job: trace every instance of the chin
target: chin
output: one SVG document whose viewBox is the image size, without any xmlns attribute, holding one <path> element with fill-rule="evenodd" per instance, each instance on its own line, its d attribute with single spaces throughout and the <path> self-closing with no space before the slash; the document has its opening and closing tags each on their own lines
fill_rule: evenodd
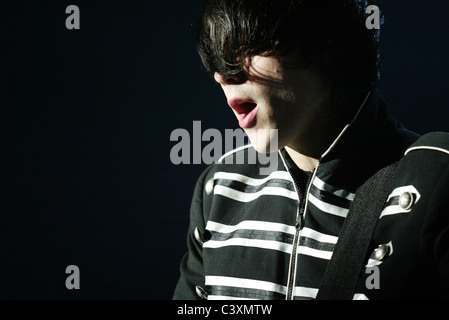
<svg viewBox="0 0 449 320">
<path fill-rule="evenodd" d="M 246 132 L 253 148 L 259 153 L 270 153 L 275 152 L 279 150 L 278 135 L 278 129 L 251 129 Z"/>
</svg>

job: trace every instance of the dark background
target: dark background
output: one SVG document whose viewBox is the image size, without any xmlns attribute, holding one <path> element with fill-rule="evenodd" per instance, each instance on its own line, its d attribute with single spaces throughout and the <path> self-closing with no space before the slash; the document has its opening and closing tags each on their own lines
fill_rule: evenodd
<svg viewBox="0 0 449 320">
<path fill-rule="evenodd" d="M 0 243 L 0 299 L 170 299 L 179 274 L 179 262 L 186 249 L 186 235 L 190 202 L 195 182 L 205 165 L 172 165 L 169 152 L 175 143 L 170 141 L 170 133 L 177 128 L 184 128 L 191 133 L 193 121 L 202 120 L 202 129 L 216 128 L 223 132 L 225 128 L 237 128 L 237 123 L 219 88 L 205 73 L 196 52 L 194 40 L 201 1 L 58 1 L 2 1 L 0 7 L 0 109 L 1 138 Z M 446 0 L 422 1 L 384 1 L 378 3 L 385 16 L 381 37 L 382 76 L 381 91 L 391 111 L 410 129 L 420 133 L 432 131 L 449 131 L 449 85 L 447 77 L 449 50 L 448 18 L 449 4 Z M 81 30 L 67 30 L 65 9 L 70 3 L 80 7 Z M 80 268 L 80 290 L 67 290 L 65 268 L 72 263 Z"/>
</svg>

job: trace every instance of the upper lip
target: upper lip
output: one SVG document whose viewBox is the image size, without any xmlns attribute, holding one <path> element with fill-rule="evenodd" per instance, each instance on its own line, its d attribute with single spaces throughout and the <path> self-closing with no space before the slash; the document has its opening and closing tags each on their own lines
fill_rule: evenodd
<svg viewBox="0 0 449 320">
<path fill-rule="evenodd" d="M 239 114 L 247 114 L 251 112 L 257 105 L 257 103 L 253 100 L 249 99 L 237 98 L 233 98 L 228 101 L 229 106 L 233 109 Z"/>
</svg>

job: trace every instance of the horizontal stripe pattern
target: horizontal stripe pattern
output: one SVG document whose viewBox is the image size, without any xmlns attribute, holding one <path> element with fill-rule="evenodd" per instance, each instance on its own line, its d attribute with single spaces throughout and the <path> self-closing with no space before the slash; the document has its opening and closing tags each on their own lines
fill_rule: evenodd
<svg viewBox="0 0 449 320">
<path fill-rule="evenodd" d="M 212 259 L 220 259 L 220 249 L 229 251 L 232 246 L 236 256 L 257 255 L 254 250 L 269 250 L 286 264 L 293 250 L 293 242 L 296 231 L 294 224 L 296 212 L 290 212 L 292 225 L 271 221 L 263 220 L 268 218 L 276 220 L 280 210 L 275 204 L 288 199 L 298 202 L 298 196 L 290 172 L 279 170 L 261 178 L 254 178 L 239 173 L 219 172 L 214 173 L 214 186 L 213 193 L 223 197 L 221 201 L 227 201 L 227 207 L 232 209 L 234 219 L 227 216 L 223 224 L 223 216 L 217 221 L 209 220 L 206 225 L 206 229 L 210 234 L 209 240 L 203 243 L 203 248 Z M 206 274 L 206 286 L 209 299 L 286 299 L 287 279 L 253 279 L 251 273 L 242 272 L 243 277 L 237 275 L 239 267 L 233 269 L 233 273 L 229 274 L 225 271 L 210 270 L 215 274 Z M 315 176 L 309 189 L 309 204 L 308 215 L 316 215 L 327 221 L 335 221 L 334 225 L 341 225 L 348 212 L 355 194 L 328 184 Z M 315 263 L 326 263 L 331 257 L 338 239 L 338 229 L 329 234 L 329 230 L 320 229 L 321 221 L 315 225 L 309 223 L 306 215 L 305 226 L 301 229 L 297 252 L 299 264 L 298 273 L 304 268 L 312 268 Z M 314 299 L 318 291 L 317 287 L 303 285 L 297 283 L 293 290 L 294 299 Z M 247 210 L 252 202 L 265 204 L 261 207 L 256 205 L 257 211 L 263 208 L 264 212 L 252 215 L 255 219 L 244 220 L 246 215 L 240 216 L 239 212 Z M 245 262 L 245 267 L 256 268 L 254 278 L 257 274 L 257 265 L 253 265 L 249 262 Z M 270 202 L 257 202 L 264 196 L 270 196 Z M 291 205 L 292 210 L 298 205 Z M 280 283 L 265 280 L 281 281 Z M 280 217 L 278 221 L 286 221 Z M 246 248 L 242 252 L 239 248 Z M 304 263 L 312 265 L 307 267 Z"/>
<path fill-rule="evenodd" d="M 294 227 L 283 224 L 264 221 L 251 220 L 243 221 L 236 225 L 227 225 L 211 221 L 208 221 L 207 228 L 208 230 L 213 231 L 225 233 L 229 233 L 241 229 L 249 229 L 265 231 L 275 231 L 288 233 L 294 235 L 295 231 Z"/>
<path fill-rule="evenodd" d="M 318 232 L 312 229 L 306 227 L 302 229 L 298 249 L 298 254 L 306 255 L 317 258 L 329 260 L 331 257 L 337 241 L 338 237 L 333 236 Z"/>
<path fill-rule="evenodd" d="M 267 300 L 285 299 L 286 291 L 286 286 L 267 281 L 263 281 L 259 280 L 238 278 L 234 277 L 214 276 L 206 276 L 205 283 L 209 293 L 208 298 L 211 300 L 222 299 L 226 297 Z"/>
<path fill-rule="evenodd" d="M 320 190 L 333 194 L 338 197 L 346 199 L 346 200 L 353 201 L 355 197 L 355 194 L 345 190 L 337 188 L 331 185 L 326 183 L 318 177 L 315 177 L 314 182 L 313 180 L 313 185 Z"/>
<path fill-rule="evenodd" d="M 236 190 L 234 188 L 226 187 L 220 185 L 216 185 L 214 189 L 215 194 L 224 196 L 231 199 L 242 202 L 250 202 L 255 200 L 262 196 L 268 195 L 269 196 L 279 196 L 289 198 L 295 200 L 298 198 L 296 193 L 282 188 L 276 187 L 266 187 L 256 192 L 251 193 L 247 193 Z"/>
<path fill-rule="evenodd" d="M 232 180 L 244 183 L 248 185 L 255 186 L 259 186 L 264 184 L 268 181 L 272 179 L 280 179 L 285 180 L 291 183 L 291 177 L 287 171 L 275 171 L 265 178 L 259 179 L 253 178 L 243 175 L 236 173 L 220 172 L 214 173 L 214 179 Z"/>
<path fill-rule="evenodd" d="M 217 172 L 214 176 L 215 185 L 214 190 L 214 194 L 221 195 L 236 201 L 243 202 L 250 202 L 267 195 L 285 197 L 294 200 L 299 200 L 298 195 L 295 190 L 291 175 L 286 171 L 275 171 L 265 178 L 261 179 L 253 178 L 235 173 Z M 309 201 L 321 211 L 337 216 L 345 218 L 348 212 L 355 195 L 352 193 L 327 184 L 316 176 L 310 189 Z"/>
<path fill-rule="evenodd" d="M 294 288 L 294 296 L 295 300 L 315 299 L 318 293 L 318 289 L 316 288 L 305 287 L 299 286 Z"/>
<path fill-rule="evenodd" d="M 284 224 L 261 221 L 243 221 L 236 225 L 226 225 L 211 221 L 208 221 L 206 228 L 211 234 L 211 239 L 203 244 L 203 248 L 219 248 L 229 246 L 239 246 L 261 248 L 275 250 L 291 254 L 293 238 L 295 233 L 295 227 L 284 225 Z"/>
<path fill-rule="evenodd" d="M 344 218 L 346 217 L 349 211 L 349 208 L 343 208 L 323 201 L 318 198 L 314 195 L 313 194 L 309 194 L 309 201 L 314 205 L 320 210 L 329 214 Z"/>
<path fill-rule="evenodd" d="M 214 176 L 214 194 L 223 196 L 239 202 L 250 202 L 255 200 L 262 196 L 276 196 L 285 197 L 294 200 L 298 200 L 298 196 L 294 188 L 292 180 L 288 172 L 284 171 L 275 171 L 267 177 L 260 179 L 253 178 L 235 173 L 217 172 Z"/>
<path fill-rule="evenodd" d="M 286 286 L 267 281 L 220 276 L 206 276 L 206 286 L 209 292 L 208 299 L 211 300 L 224 300 L 222 299 L 233 300 L 247 299 L 250 300 L 262 300 L 266 299 L 275 300 L 285 299 L 287 288 Z M 294 293 L 295 299 L 315 299 L 319 289 L 301 286 L 294 287 Z"/>
<path fill-rule="evenodd" d="M 220 276 L 206 276 L 205 279 L 207 291 L 209 292 L 208 297 L 209 300 L 281 300 L 285 299 L 287 288 L 286 286 L 267 281 Z M 308 300 L 315 299 L 319 290 L 315 288 L 300 286 L 294 288 L 294 294 L 295 300 Z M 355 300 L 366 299 L 365 295 L 356 293 L 353 298 Z"/>
<path fill-rule="evenodd" d="M 206 229 L 211 233 L 211 239 L 204 243 L 203 248 L 219 248 L 229 246 L 241 246 L 276 250 L 287 253 L 291 253 L 293 240 L 296 231 L 295 227 L 282 224 L 262 221 L 251 221 L 243 221 L 236 225 L 227 225 L 211 221 L 208 222 Z M 312 229 L 306 227 L 301 230 L 301 237 L 298 248 L 298 254 L 308 255 L 317 258 L 329 260 L 335 247 L 338 237 L 333 236 L 318 232 Z"/>
<path fill-rule="evenodd" d="M 340 189 L 326 183 L 317 177 L 316 176 L 310 189 L 309 201 L 320 210 L 329 214 L 344 218 L 347 216 L 351 204 L 354 199 L 355 194 L 342 189 Z"/>
</svg>

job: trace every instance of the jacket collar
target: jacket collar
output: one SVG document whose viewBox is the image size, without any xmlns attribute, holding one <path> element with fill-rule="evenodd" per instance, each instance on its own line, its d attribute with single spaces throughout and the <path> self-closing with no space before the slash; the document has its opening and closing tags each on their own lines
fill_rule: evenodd
<svg viewBox="0 0 449 320">
<path fill-rule="evenodd" d="M 395 119 L 389 114 L 384 102 L 375 88 L 368 94 L 351 122 L 347 124 L 325 153 L 321 157 L 315 175 L 332 185 L 350 191 L 354 191 L 366 180 L 378 170 L 400 159 L 409 145 L 413 143 L 420 136 L 407 130 Z"/>
</svg>

